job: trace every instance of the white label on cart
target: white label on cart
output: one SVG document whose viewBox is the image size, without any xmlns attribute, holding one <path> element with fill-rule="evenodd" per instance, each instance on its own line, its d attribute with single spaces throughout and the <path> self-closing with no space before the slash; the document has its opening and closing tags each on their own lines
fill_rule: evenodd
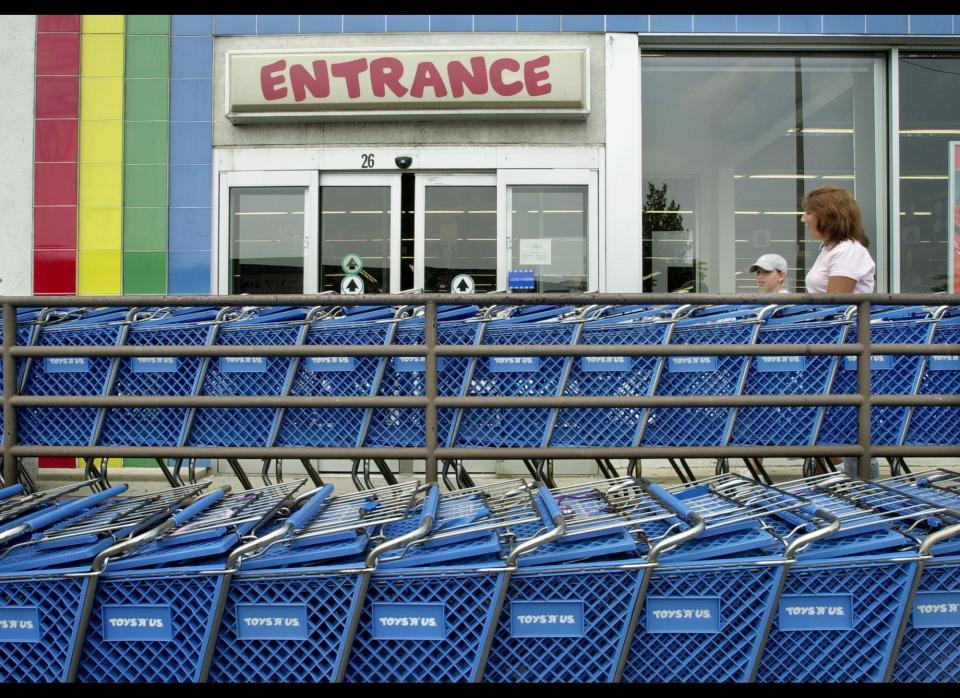
<svg viewBox="0 0 960 698">
<path fill-rule="evenodd" d="M 446 638 L 445 625 L 445 607 L 443 603 L 412 603 L 408 604 L 390 603 L 372 603 L 373 637 L 377 640 L 442 640 Z"/>
<path fill-rule="evenodd" d="M 43 359 L 44 371 L 51 373 L 82 373 L 89 372 L 90 368 L 89 358 L 85 357 L 52 357 Z"/>
<path fill-rule="evenodd" d="M 718 633 L 720 629 L 720 597 L 666 597 L 648 596 L 646 604 L 646 631 L 650 633 Z"/>
<path fill-rule="evenodd" d="M 248 357 L 220 357 L 219 362 L 219 371 L 226 373 L 264 373 L 267 369 L 267 361 L 266 357 Z"/>
<path fill-rule="evenodd" d="M 353 357 L 307 357 L 307 370 L 311 372 L 349 372 L 354 370 L 356 366 L 356 359 Z"/>
<path fill-rule="evenodd" d="M 928 365 L 929 369 L 935 371 L 956 370 L 960 370 L 960 355 L 931 355 L 928 361 Z"/>
<path fill-rule="evenodd" d="M 718 367 L 717 356 L 692 357 L 682 356 L 675 356 L 668 359 L 668 368 L 669 372 L 709 372 L 716 371 Z"/>
<path fill-rule="evenodd" d="M 580 637 L 584 635 L 584 614 L 582 601 L 515 601 L 510 603 L 511 633 L 512 637 Z"/>
<path fill-rule="evenodd" d="M 496 373 L 505 372 L 534 372 L 540 370 L 540 357 L 528 357 L 490 357 L 488 360 L 488 369 L 492 372 Z"/>
<path fill-rule="evenodd" d="M 757 359 L 756 367 L 759 372 L 779 372 L 802 371 L 806 368 L 806 356 L 758 356 Z"/>
<path fill-rule="evenodd" d="M 781 596 L 778 621 L 780 631 L 799 631 L 848 630 L 853 628 L 852 605 L 852 594 L 828 595 L 785 595 Z"/>
<path fill-rule="evenodd" d="M 893 368 L 893 355 L 871 355 L 871 370 L 888 370 Z M 856 370 L 858 357 L 854 356 L 845 356 L 843 363 L 844 370 Z"/>
<path fill-rule="evenodd" d="M 425 357 L 392 357 L 392 367 L 395 372 L 425 372 Z M 437 362 L 437 371 L 444 370 L 446 363 L 445 357 L 438 357 Z"/>
<path fill-rule="evenodd" d="M 308 640 L 309 633 L 306 604 L 236 604 L 237 636 L 239 640 Z"/>
<path fill-rule="evenodd" d="M 633 357 L 609 356 L 604 356 L 600 357 L 581 357 L 580 362 L 580 370 L 584 372 L 622 372 L 631 370 L 633 366 Z"/>
<path fill-rule="evenodd" d="M 132 361 L 132 369 L 134 373 L 161 373 L 176 372 L 179 367 L 179 359 L 176 357 L 134 357 Z"/>
<path fill-rule="evenodd" d="M 38 607 L 0 607 L 0 643 L 7 642 L 18 642 L 33 643 L 41 641 L 41 631 Z"/>
<path fill-rule="evenodd" d="M 104 605 L 102 609 L 103 619 L 103 637 L 106 642 L 133 641 L 173 641 L 173 630 L 171 620 L 171 609 L 169 605 Z"/>
<path fill-rule="evenodd" d="M 914 628 L 960 627 L 960 592 L 917 592 L 912 613 L 912 623 Z"/>
</svg>

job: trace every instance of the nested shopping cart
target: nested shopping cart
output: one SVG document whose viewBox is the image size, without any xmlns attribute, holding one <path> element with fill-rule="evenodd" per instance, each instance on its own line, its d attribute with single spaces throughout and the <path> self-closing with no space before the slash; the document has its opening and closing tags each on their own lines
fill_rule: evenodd
<svg viewBox="0 0 960 698">
<path fill-rule="evenodd" d="M 925 560 L 923 570 L 908 613 L 891 680 L 898 683 L 960 683 L 960 552 L 956 536 L 950 540 L 930 548 L 932 559 Z M 881 483 L 901 490 L 916 498 L 944 507 L 946 512 L 931 518 L 935 521 L 946 523 L 960 521 L 960 473 L 944 469 L 936 469 L 920 474 L 885 480 Z"/>
<path fill-rule="evenodd" d="M 748 356 L 669 356 L 654 393 L 658 396 L 731 396 L 740 394 L 745 384 L 748 364 Z M 734 408 L 653 408 L 640 432 L 640 444 L 646 446 L 722 446 L 728 443 L 732 431 Z M 745 306 L 732 309 L 728 306 L 695 308 L 676 323 L 669 344 L 753 344 L 757 340 L 764 313 L 771 311 L 757 306 Z M 686 479 L 694 479 L 683 458 L 679 459 L 685 470 Z"/>
<path fill-rule="evenodd" d="M 347 682 L 477 682 L 483 674 L 484 664 L 509 581 L 519 556 L 559 537 L 564 531 L 563 517 L 545 486 L 532 491 L 522 483 L 508 482 L 441 494 L 436 519 L 429 533 L 401 551 L 384 555 L 377 570 L 372 574 L 344 677 Z M 541 521 L 540 506 L 545 506 L 550 524 L 540 523 L 538 535 L 519 543 L 508 535 L 512 526 Z M 409 522 L 399 522 L 384 529 L 388 537 L 409 532 Z"/>
<path fill-rule="evenodd" d="M 960 406 L 914 406 L 911 412 L 905 443 L 909 445 L 948 445 L 957 443 L 960 433 Z M 921 395 L 934 394 L 954 395 L 960 393 L 960 355 L 944 355 L 925 356 L 922 375 L 917 392 Z M 931 344 L 960 344 L 960 309 L 955 306 L 944 313 L 936 324 Z"/>
<path fill-rule="evenodd" d="M 205 661 L 199 680 L 230 683 L 253 682 L 315 683 L 341 681 L 370 575 L 375 568 L 379 557 L 394 546 L 400 546 L 429 529 L 429 521 L 436 513 L 438 488 L 423 488 L 413 481 L 382 488 L 334 497 L 330 485 L 300 498 L 300 507 L 277 528 L 234 550 L 226 562 L 227 582 L 220 594 L 213 634 L 206 642 Z M 411 535 L 383 539 L 383 526 L 412 517 Z"/>
<path fill-rule="evenodd" d="M 203 378 L 199 394 L 205 396 L 282 396 L 287 394 L 293 381 L 294 367 L 293 356 L 225 356 L 216 358 L 206 357 L 202 366 Z M 185 446 L 269 446 L 274 440 L 279 424 L 280 411 L 276 408 L 206 408 L 191 409 Z M 220 346 L 299 345 L 303 343 L 310 325 L 307 321 L 308 309 L 278 306 L 245 310 L 241 316 L 222 325 L 213 343 Z"/>
<path fill-rule="evenodd" d="M 0 617 L 7 621 L 0 631 L 0 682 L 57 682 L 69 679 L 70 660 L 75 651 L 78 636 L 84 626 L 83 603 L 95 579 L 89 575 L 95 556 L 120 538 L 136 533 L 140 524 L 152 525 L 195 497 L 205 485 L 195 485 L 162 493 L 129 498 L 113 497 L 123 486 L 93 495 L 102 503 L 79 511 L 72 503 L 46 512 L 47 522 L 35 518 L 30 521 L 31 529 L 39 532 L 0 551 Z"/>
<path fill-rule="evenodd" d="M 815 510 L 806 500 L 787 493 L 771 491 L 760 484 L 735 475 L 724 475 L 702 482 L 668 489 L 665 497 L 676 511 L 691 510 L 705 521 L 706 531 L 672 553 L 665 553 L 651 575 L 621 680 L 640 683 L 673 682 L 750 682 L 756 674 L 766 632 L 786 570 L 798 546 L 829 534 L 835 522 L 828 513 Z M 789 516 L 801 511 L 809 512 L 810 529 L 791 545 L 777 541 L 764 530 L 768 516 Z"/>
<path fill-rule="evenodd" d="M 835 682 L 876 682 L 889 680 L 893 659 L 913 586 L 922 568 L 925 547 L 936 539 L 920 533 L 943 509 L 902 495 L 889 488 L 835 474 L 784 485 L 791 491 L 834 513 L 838 520 L 837 532 L 801 552 L 788 572 L 766 644 L 758 675 L 758 681 Z M 791 525 L 770 521 L 774 528 L 786 533 Z"/>
<path fill-rule="evenodd" d="M 88 396 L 104 396 L 109 394 L 116 370 L 116 358 L 102 356 L 98 357 L 51 357 L 27 360 L 22 391 L 24 395 L 52 396 L 63 395 Z M 18 443 L 30 445 L 62 445 L 85 446 L 96 444 L 100 433 L 102 410 L 90 407 L 25 407 L 18 411 Z M 108 309 L 85 311 L 69 311 L 61 316 L 67 318 L 60 322 L 54 322 L 51 313 L 40 326 L 34 345 L 45 347 L 86 345 L 103 346 L 118 346 L 123 344 L 129 325 L 127 320 L 130 310 L 126 308 Z"/>
<path fill-rule="evenodd" d="M 880 310 L 871 315 L 871 343 L 899 343 L 926 344 L 930 342 L 938 320 L 945 309 L 908 306 Z M 873 354 L 871 365 L 871 392 L 876 395 L 915 395 L 920 385 L 924 360 L 923 355 L 883 355 Z M 871 442 L 876 445 L 902 445 L 906 436 L 911 408 L 907 406 L 879 406 L 871 408 Z M 828 407 L 816 444 L 857 443 L 857 407 L 847 406 Z M 831 390 L 831 394 L 855 394 L 857 390 L 856 366 L 858 357 L 846 356 L 842 360 Z M 856 342 L 856 333 L 850 332 L 846 342 Z M 893 465 L 894 475 L 898 465 Z"/>
<path fill-rule="evenodd" d="M 30 493 L 24 493 L 24 488 L 19 484 L 0 489 L 0 528 L 4 528 L 18 518 L 42 508 L 59 503 L 63 498 L 74 494 L 86 487 L 94 489 L 98 482 L 85 480 L 57 488 Z"/>
<path fill-rule="evenodd" d="M 475 359 L 466 392 L 466 396 L 560 396 L 573 359 L 560 356 L 492 356 Z M 504 408 L 471 408 L 462 410 L 458 423 L 452 433 L 452 443 L 458 447 L 541 447 L 547 445 L 557 410 L 549 408 L 516 409 Z M 518 310 L 506 318 L 491 320 L 479 341 L 479 345 L 568 345 L 576 343 L 583 323 L 561 319 L 574 319 L 575 311 L 571 306 L 533 306 Z"/>
<path fill-rule="evenodd" d="M 648 575 L 660 551 L 701 534 L 704 528 L 693 515 L 689 521 L 656 501 L 643 483 L 620 477 L 550 491 L 565 519 L 565 535 L 518 558 L 518 568 L 510 577 L 504 603 L 494 633 L 483 677 L 484 682 L 608 682 L 618 680 Z M 638 538 L 649 542 L 643 531 L 661 525 L 666 535 L 656 537 L 655 550 L 639 554 Z M 511 530 L 521 541 L 535 534 L 548 523 L 542 521 L 513 526 Z"/>
<path fill-rule="evenodd" d="M 203 346 L 212 344 L 225 316 L 232 309 L 200 308 L 151 308 L 137 312 L 131 319 L 125 342 L 126 346 Z M 123 357 L 118 360 L 117 374 L 110 393 L 117 396 L 192 396 L 196 394 L 203 379 L 204 357 L 171 356 L 167 357 Z M 122 407 L 106 409 L 99 443 L 108 446 L 183 446 L 189 425 L 190 408 L 170 407 Z M 171 486 L 183 485 L 175 471 L 171 472 L 164 458 L 156 460 Z"/>
<path fill-rule="evenodd" d="M 649 396 L 653 394 L 665 357 L 649 356 L 586 356 L 574 359 L 563 387 L 563 396 Z M 637 445 L 640 428 L 645 421 L 648 408 L 561 408 L 558 413 L 548 445 L 559 447 L 617 446 L 630 447 Z M 612 344 L 643 345 L 667 344 L 677 318 L 686 310 L 686 306 L 664 306 L 657 308 L 645 308 L 629 313 L 584 319 L 578 342 L 582 345 L 608 345 Z"/>
<path fill-rule="evenodd" d="M 795 356 L 750 356 L 747 378 L 742 395 L 828 395 L 840 361 L 840 356 Z M 730 445 L 814 445 L 823 420 L 825 407 L 781 406 L 737 407 Z M 757 344 L 840 344 L 846 341 L 851 330 L 853 306 L 816 307 L 812 306 L 782 306 L 765 315 L 757 340 Z M 760 459 L 744 459 L 748 468 L 768 483 L 772 483 Z"/>
<path fill-rule="evenodd" d="M 73 646 L 70 679 L 82 682 L 189 682 L 199 680 L 206 640 L 213 631 L 215 604 L 225 579 L 222 573 L 225 555 L 246 536 L 267 525 L 307 480 L 299 480 L 227 495 L 228 487 L 214 491 L 147 531 L 100 552 L 91 565 L 91 582 L 85 590 L 80 632 Z"/>
</svg>

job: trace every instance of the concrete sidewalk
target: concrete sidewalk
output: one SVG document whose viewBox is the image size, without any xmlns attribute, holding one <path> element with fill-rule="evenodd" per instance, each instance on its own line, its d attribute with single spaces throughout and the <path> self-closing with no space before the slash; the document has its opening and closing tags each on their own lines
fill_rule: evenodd
<svg viewBox="0 0 960 698">
<path fill-rule="evenodd" d="M 117 468 L 109 470 L 108 479 L 114 485 L 125 483 L 129 486 L 128 495 L 135 495 L 163 490 L 169 486 L 158 468 Z M 801 478 L 801 459 L 767 459 L 764 465 L 772 480 L 777 484 Z M 82 480 L 83 469 L 45 469 L 40 471 L 39 483 L 40 489 L 49 489 Z M 662 484 L 678 483 L 679 479 L 667 461 L 650 459 L 642 462 L 641 477 Z M 960 472 L 960 457 L 954 458 L 931 458 L 908 461 L 913 472 L 920 472 L 933 468 L 947 467 Z M 348 472 L 322 472 L 321 476 L 325 483 L 333 484 L 338 493 L 357 491 Z M 715 461 L 711 459 L 691 459 L 688 463 L 698 481 L 715 475 Z M 491 472 L 471 472 L 472 479 L 478 484 L 517 477 L 531 479 L 528 473 L 517 470 L 515 474 L 495 474 Z M 230 485 L 233 491 L 242 490 L 242 484 L 228 468 L 225 472 L 213 472 L 209 474 L 215 487 Z M 555 479 L 560 487 L 603 478 L 598 471 L 596 474 L 556 475 Z M 750 477 L 750 473 L 739 459 L 731 461 L 731 472 Z M 404 481 L 412 479 L 423 480 L 423 470 L 419 472 L 397 474 L 398 480 Z M 284 481 L 295 480 L 306 476 L 285 467 Z M 255 488 L 263 484 L 259 472 L 246 472 Z M 377 485 L 384 483 L 374 467 L 372 481 Z M 881 478 L 888 476 L 890 471 L 884 462 L 881 466 Z M 626 475 L 624 464 L 620 463 L 617 471 L 622 475 Z M 181 477 L 187 479 L 187 468 L 181 470 Z M 205 471 L 198 470 L 198 479 L 205 477 Z"/>
</svg>

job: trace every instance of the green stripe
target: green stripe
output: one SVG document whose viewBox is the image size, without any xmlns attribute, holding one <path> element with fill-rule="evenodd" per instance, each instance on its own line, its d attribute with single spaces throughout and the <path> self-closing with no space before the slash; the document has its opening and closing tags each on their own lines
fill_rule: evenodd
<svg viewBox="0 0 960 698">
<path fill-rule="evenodd" d="M 123 295 L 162 294 L 167 293 L 167 236 L 169 136 L 170 15 L 130 15 L 126 17 L 125 58 L 124 193 L 123 258 Z M 150 459 L 125 459 L 128 464 L 138 467 L 156 464 Z"/>
</svg>

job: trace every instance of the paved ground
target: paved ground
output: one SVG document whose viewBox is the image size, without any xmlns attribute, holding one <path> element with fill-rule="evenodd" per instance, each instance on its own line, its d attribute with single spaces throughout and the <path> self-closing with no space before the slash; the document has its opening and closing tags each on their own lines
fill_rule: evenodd
<svg viewBox="0 0 960 698">
<path fill-rule="evenodd" d="M 108 471 L 111 484 L 128 483 L 130 496 L 160 490 L 168 486 L 158 469 L 140 468 L 119 468 Z M 778 483 L 796 479 L 801 476 L 801 461 L 797 459 L 768 459 L 766 466 L 771 478 Z M 40 489 L 49 489 L 83 478 L 83 470 L 46 469 L 40 472 Z M 666 461 L 649 460 L 642 463 L 642 476 L 657 483 L 676 483 L 679 479 Z M 946 467 L 960 471 L 960 458 L 938 458 L 934 459 L 914 459 L 910 461 L 914 473 L 933 467 Z M 321 473 L 324 481 L 333 484 L 338 492 L 352 492 L 355 488 L 348 474 Z M 695 459 L 688 462 L 698 480 L 713 476 L 715 460 Z M 241 489 L 240 481 L 227 468 L 225 472 L 212 472 L 215 486 L 230 485 L 235 491 Z M 600 478 L 599 474 L 561 475 L 555 478 L 561 486 Z M 478 484 L 499 479 L 523 476 L 518 474 L 471 473 Z M 732 472 L 750 475 L 740 461 L 734 461 Z M 285 472 L 284 480 L 292 480 L 301 477 L 290 466 Z M 423 473 L 397 475 L 400 480 L 423 479 Z M 254 486 L 259 486 L 261 482 L 259 473 L 251 473 L 247 474 Z M 881 469 L 881 478 L 889 475 L 889 469 L 884 465 Z M 383 481 L 377 477 L 372 480 L 377 484 Z M 619 470 L 622 475 L 625 469 L 621 463 Z M 186 468 L 181 475 L 186 479 Z"/>
</svg>

